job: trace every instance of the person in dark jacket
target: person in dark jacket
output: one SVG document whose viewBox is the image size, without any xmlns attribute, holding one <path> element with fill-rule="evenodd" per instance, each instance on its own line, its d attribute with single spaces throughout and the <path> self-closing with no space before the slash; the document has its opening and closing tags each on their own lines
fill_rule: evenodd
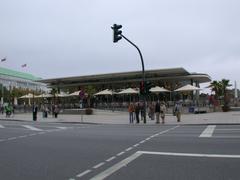
<svg viewBox="0 0 240 180">
<path fill-rule="evenodd" d="M 136 123 L 137 123 L 141 122 L 139 121 L 139 117 L 140 107 L 139 103 L 140 102 L 136 103 L 135 109 Z"/>
<path fill-rule="evenodd" d="M 159 101 L 158 101 L 155 106 L 156 122 L 157 124 L 160 123 L 160 105 Z"/>
</svg>

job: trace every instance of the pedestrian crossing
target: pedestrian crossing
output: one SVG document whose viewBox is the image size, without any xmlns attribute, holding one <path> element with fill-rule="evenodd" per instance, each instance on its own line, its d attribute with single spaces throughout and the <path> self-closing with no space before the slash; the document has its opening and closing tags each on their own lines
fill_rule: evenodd
<svg viewBox="0 0 240 180">
<path fill-rule="evenodd" d="M 44 131 L 60 130 L 62 130 L 71 129 L 72 127 L 55 126 L 45 126 L 37 125 L 39 126 L 33 125 L 24 125 L 8 124 L 0 124 L 0 129 L 14 129 L 27 130 L 39 132 Z"/>
</svg>

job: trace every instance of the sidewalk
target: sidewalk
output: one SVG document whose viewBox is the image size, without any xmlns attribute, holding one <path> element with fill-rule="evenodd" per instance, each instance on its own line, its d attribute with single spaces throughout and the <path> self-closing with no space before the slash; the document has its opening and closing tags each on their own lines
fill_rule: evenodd
<svg viewBox="0 0 240 180">
<path fill-rule="evenodd" d="M 71 115 L 59 114 L 58 118 L 53 118 L 51 115 L 46 118 L 42 118 L 42 114 L 40 111 L 38 114 L 38 122 L 43 123 L 86 123 L 109 124 L 129 124 L 129 116 L 127 112 L 120 112 L 102 111 L 98 111 L 93 115 Z M 176 122 L 176 117 L 171 114 L 167 114 L 165 119 L 165 123 L 170 125 L 175 124 L 187 124 L 191 125 L 198 124 L 240 124 L 240 112 L 236 112 L 232 111 L 233 112 L 219 112 L 200 114 L 183 114 L 180 122 Z M 0 121 L 4 120 L 13 121 L 33 122 L 31 113 L 27 113 L 23 114 L 16 114 L 7 119 L 4 115 L 0 115 Z M 151 125 L 155 124 L 155 121 L 150 120 L 147 116 L 147 125 Z M 140 121 L 140 124 L 143 124 L 143 121 Z"/>
</svg>

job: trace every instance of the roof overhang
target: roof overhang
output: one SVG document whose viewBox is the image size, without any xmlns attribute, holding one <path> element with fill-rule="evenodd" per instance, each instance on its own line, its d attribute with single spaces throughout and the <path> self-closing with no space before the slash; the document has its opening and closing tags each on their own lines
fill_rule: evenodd
<svg viewBox="0 0 240 180">
<path fill-rule="evenodd" d="M 44 79 L 37 81 L 48 84 L 48 86 L 53 87 L 66 87 L 75 86 L 88 85 L 93 84 L 91 85 L 104 84 L 130 82 L 137 82 L 142 80 L 142 71 L 133 71 L 129 72 L 110 73 L 106 74 L 91 75 L 79 76 L 67 77 L 48 79 Z M 183 68 L 170 68 L 168 69 L 164 69 L 146 70 L 145 73 L 146 80 L 152 81 L 157 80 L 178 80 L 182 79 L 184 80 L 193 78 L 194 81 L 196 79 L 199 83 L 212 81 L 211 80 L 211 79 L 208 75 L 204 74 L 191 74 Z"/>
</svg>

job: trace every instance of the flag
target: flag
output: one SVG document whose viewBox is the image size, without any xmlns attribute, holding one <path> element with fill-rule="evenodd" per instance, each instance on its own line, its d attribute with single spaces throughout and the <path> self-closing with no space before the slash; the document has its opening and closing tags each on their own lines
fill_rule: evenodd
<svg viewBox="0 0 240 180">
<path fill-rule="evenodd" d="M 1 59 L 1 63 L 2 62 L 6 61 L 6 58 L 2 58 L 4 59 Z"/>
<path fill-rule="evenodd" d="M 27 64 L 23 64 L 21 67 L 23 68 L 27 66 Z"/>
</svg>

